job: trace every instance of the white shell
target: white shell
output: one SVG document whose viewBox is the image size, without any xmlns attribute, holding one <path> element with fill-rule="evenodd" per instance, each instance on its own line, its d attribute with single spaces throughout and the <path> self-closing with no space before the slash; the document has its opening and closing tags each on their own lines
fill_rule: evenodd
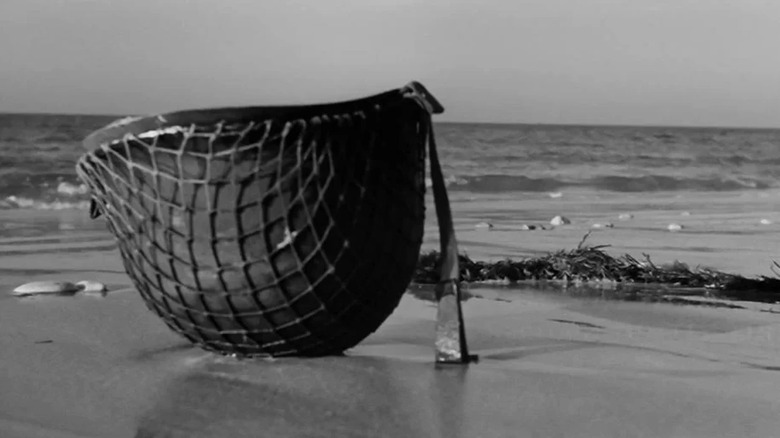
<svg viewBox="0 0 780 438">
<path fill-rule="evenodd" d="M 768 219 L 761 219 L 760 222 L 763 225 L 768 225 L 772 224 L 772 221 Z"/>
<path fill-rule="evenodd" d="M 550 198 L 561 198 L 563 195 L 563 193 L 561 192 L 553 192 L 548 194 Z"/>
<path fill-rule="evenodd" d="M 671 225 L 670 223 L 667 227 L 668 230 L 673 232 L 682 230 L 683 228 L 683 226 L 679 224 L 673 223 Z"/>
<path fill-rule="evenodd" d="M 556 226 L 562 225 L 571 224 L 571 222 L 568 218 L 561 216 L 555 216 L 555 217 L 551 219 L 550 224 Z"/>
<path fill-rule="evenodd" d="M 96 281 L 85 280 L 83 281 L 79 281 L 74 285 L 79 288 L 80 291 L 85 292 L 104 292 L 108 289 L 104 284 Z"/>
<path fill-rule="evenodd" d="M 598 229 L 603 228 L 612 228 L 615 226 L 611 223 L 603 223 L 605 224 L 600 223 L 596 223 L 592 225 L 592 228 Z"/>
<path fill-rule="evenodd" d="M 80 290 L 80 288 L 71 282 L 51 281 L 37 281 L 24 284 L 14 289 L 12 293 L 15 295 L 53 294 L 63 294 L 74 293 Z"/>
<path fill-rule="evenodd" d="M 491 223 L 485 222 L 480 222 L 475 225 L 475 229 L 480 230 L 488 230 L 488 231 L 493 228 L 493 225 Z"/>
<path fill-rule="evenodd" d="M 619 221 L 620 220 L 629 220 L 633 218 L 634 217 L 632 214 L 628 213 L 623 213 L 618 216 Z"/>
</svg>

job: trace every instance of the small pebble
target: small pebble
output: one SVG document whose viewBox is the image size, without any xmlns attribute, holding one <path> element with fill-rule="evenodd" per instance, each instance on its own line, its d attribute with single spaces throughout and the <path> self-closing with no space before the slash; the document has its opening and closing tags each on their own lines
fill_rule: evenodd
<svg viewBox="0 0 780 438">
<path fill-rule="evenodd" d="M 690 216 L 691 214 L 691 213 L 687 211 L 683 211 L 682 213 L 681 211 L 681 216 Z"/>
<path fill-rule="evenodd" d="M 555 216 L 555 217 L 551 219 L 550 224 L 556 226 L 562 225 L 571 224 L 571 222 L 568 218 L 561 216 Z"/>
<path fill-rule="evenodd" d="M 475 229 L 479 230 L 483 230 L 488 231 L 493 228 L 493 225 L 491 223 L 485 222 L 480 222 L 475 225 Z"/>
<path fill-rule="evenodd" d="M 549 193 L 549 197 L 552 198 L 560 198 L 564 195 L 563 194 L 562 192 L 551 192 L 553 193 Z"/>
<path fill-rule="evenodd" d="M 679 231 L 683 229 L 683 226 L 679 224 L 673 223 L 671 225 L 670 223 L 667 227 L 668 230 L 674 232 Z"/>
<path fill-rule="evenodd" d="M 597 228 L 595 229 L 604 228 L 612 228 L 615 226 L 611 223 L 606 223 L 602 224 L 600 223 L 596 223 L 592 225 L 592 228 Z"/>
<path fill-rule="evenodd" d="M 520 227 L 521 230 L 525 230 L 526 231 L 530 230 L 534 230 L 537 228 L 536 225 L 534 225 L 522 224 Z"/>
<path fill-rule="evenodd" d="M 620 220 L 629 220 L 633 218 L 634 217 L 632 214 L 628 213 L 623 213 L 618 216 L 619 221 Z"/>
<path fill-rule="evenodd" d="M 80 288 L 74 284 L 70 282 L 46 281 L 38 281 L 24 284 L 13 290 L 12 294 L 19 296 L 41 294 L 67 294 L 74 293 L 80 290 Z"/>
<path fill-rule="evenodd" d="M 95 281 L 86 280 L 75 283 L 75 286 L 79 288 L 80 291 L 88 293 L 101 293 L 107 291 L 107 287 L 102 283 Z"/>
<path fill-rule="evenodd" d="M 768 225 L 772 224 L 772 221 L 764 218 L 765 219 L 761 219 L 760 222 L 763 225 Z"/>
</svg>

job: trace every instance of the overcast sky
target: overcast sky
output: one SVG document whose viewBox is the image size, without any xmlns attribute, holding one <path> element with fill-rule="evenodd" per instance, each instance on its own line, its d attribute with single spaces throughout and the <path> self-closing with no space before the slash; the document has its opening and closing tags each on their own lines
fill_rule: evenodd
<svg viewBox="0 0 780 438">
<path fill-rule="evenodd" d="M 492 122 L 763 126 L 780 127 L 780 1 L 730 0 L 243 0 L 0 0 L 0 112 L 53 112 L 131 114 L 213 106 L 309 103 L 357 97 L 398 87 L 413 79 L 421 81 L 442 101 L 448 112 L 437 120 Z"/>
</svg>

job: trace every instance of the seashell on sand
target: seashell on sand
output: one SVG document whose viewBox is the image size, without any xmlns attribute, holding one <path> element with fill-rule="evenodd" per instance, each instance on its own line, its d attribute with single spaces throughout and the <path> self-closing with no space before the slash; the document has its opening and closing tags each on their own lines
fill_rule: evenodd
<svg viewBox="0 0 780 438">
<path fill-rule="evenodd" d="M 80 291 L 87 293 L 99 293 L 106 292 L 107 288 L 105 284 L 95 281 L 86 280 L 75 283 L 76 287 L 78 287 Z"/>
<path fill-rule="evenodd" d="M 671 225 L 670 223 L 667 227 L 668 230 L 674 232 L 679 231 L 683 229 L 683 226 L 679 224 L 673 223 Z"/>
<path fill-rule="evenodd" d="M 478 230 L 482 230 L 487 231 L 491 230 L 494 226 L 490 223 L 486 222 L 480 222 L 475 225 L 475 229 Z"/>
<path fill-rule="evenodd" d="M 16 288 L 11 293 L 18 296 L 45 294 L 71 294 L 79 291 L 81 289 L 71 282 L 53 281 L 37 281 L 24 284 Z"/>
<path fill-rule="evenodd" d="M 556 226 L 562 225 L 571 224 L 571 220 L 563 216 L 555 216 L 555 217 L 551 219 L 550 224 Z"/>
</svg>

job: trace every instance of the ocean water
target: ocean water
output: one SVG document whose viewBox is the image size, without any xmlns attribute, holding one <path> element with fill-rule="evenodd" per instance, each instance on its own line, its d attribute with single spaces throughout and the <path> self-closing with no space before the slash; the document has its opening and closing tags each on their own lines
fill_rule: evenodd
<svg viewBox="0 0 780 438">
<path fill-rule="evenodd" d="M 780 187 L 780 129 L 687 128 L 541 125 L 510 125 L 437 123 L 435 127 L 438 145 L 449 190 L 479 193 L 516 192 L 550 192 L 576 190 L 631 193 L 666 191 L 719 191 L 762 190 Z M 0 114 L 0 209 L 83 209 L 88 207 L 86 188 L 77 180 L 75 163 L 84 150 L 80 143 L 86 135 L 119 117 L 110 115 Z"/>
<path fill-rule="evenodd" d="M 445 172 L 450 180 L 450 189 L 478 192 L 522 191 L 537 192 L 577 189 L 620 192 L 757 190 L 780 187 L 780 129 L 750 129 L 536 125 L 440 124 L 436 128 Z"/>
<path fill-rule="evenodd" d="M 0 209 L 28 208 L 43 209 L 57 209 L 88 208 L 88 195 L 78 179 L 75 170 L 75 163 L 84 151 L 81 142 L 89 133 L 109 123 L 118 117 L 113 116 L 50 115 L 46 114 L 0 114 Z"/>
</svg>

